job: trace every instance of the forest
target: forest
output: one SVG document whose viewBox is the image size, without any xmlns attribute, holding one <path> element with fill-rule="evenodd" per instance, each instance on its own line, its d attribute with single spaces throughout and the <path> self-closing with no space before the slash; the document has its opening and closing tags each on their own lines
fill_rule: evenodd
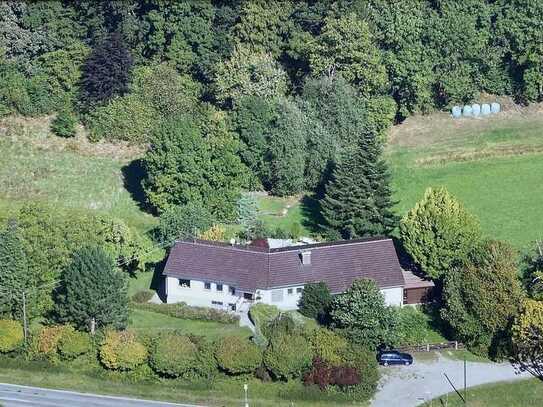
<svg viewBox="0 0 543 407">
<path fill-rule="evenodd" d="M 202 206 L 218 221 L 234 221 L 241 191 L 262 189 L 280 197 L 313 190 L 321 200 L 322 214 L 330 238 L 349 238 L 386 233 L 396 224 L 390 210 L 391 203 L 388 170 L 381 156 L 386 129 L 410 115 L 448 108 L 453 104 L 473 101 L 481 94 L 510 95 L 522 104 L 540 100 L 543 95 L 543 37 L 538 22 L 543 12 L 543 2 L 468 0 L 464 2 L 401 0 L 284 1 L 178 1 L 144 0 L 102 2 L 72 1 L 3 2 L 0 6 L 0 114 L 30 116 L 55 115 L 51 130 L 60 137 L 73 137 L 77 122 L 83 124 L 91 141 L 127 142 L 149 147 L 143 161 L 143 187 L 148 211 L 159 214 L 174 207 L 192 204 Z M 358 201 L 358 220 L 352 218 L 353 207 L 343 208 L 344 194 L 352 194 L 350 202 Z M 361 176 L 353 183 L 352 171 Z"/>
</svg>

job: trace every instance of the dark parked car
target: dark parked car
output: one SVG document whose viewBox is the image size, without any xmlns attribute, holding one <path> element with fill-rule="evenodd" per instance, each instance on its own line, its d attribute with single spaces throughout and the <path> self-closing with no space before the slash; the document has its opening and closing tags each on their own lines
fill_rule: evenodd
<svg viewBox="0 0 543 407">
<path fill-rule="evenodd" d="M 413 362 L 413 357 L 409 354 L 396 351 L 382 351 L 378 356 L 378 363 L 385 366 L 397 364 L 406 365 L 411 365 Z"/>
</svg>

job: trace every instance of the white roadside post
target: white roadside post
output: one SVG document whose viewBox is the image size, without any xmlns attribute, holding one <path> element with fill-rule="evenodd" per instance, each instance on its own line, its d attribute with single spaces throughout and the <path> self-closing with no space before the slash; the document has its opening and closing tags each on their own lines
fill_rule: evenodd
<svg viewBox="0 0 543 407">
<path fill-rule="evenodd" d="M 248 385 L 246 384 L 244 384 L 245 403 L 245 407 L 249 407 L 248 398 Z"/>
</svg>

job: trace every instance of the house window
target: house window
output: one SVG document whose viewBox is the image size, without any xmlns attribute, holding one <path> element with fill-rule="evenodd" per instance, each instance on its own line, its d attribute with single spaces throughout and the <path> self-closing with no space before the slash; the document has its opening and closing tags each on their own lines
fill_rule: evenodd
<svg viewBox="0 0 543 407">
<path fill-rule="evenodd" d="M 294 289 L 290 288 L 287 290 L 288 295 L 292 295 L 293 294 L 293 290 Z"/>
<path fill-rule="evenodd" d="M 179 286 L 184 287 L 189 287 L 190 289 L 190 280 L 184 279 L 179 279 Z"/>
<path fill-rule="evenodd" d="M 223 289 L 223 285 L 221 284 L 216 284 L 216 291 L 221 291 L 222 293 Z"/>
<path fill-rule="evenodd" d="M 229 289 L 231 295 L 235 295 L 236 291 L 235 287 L 230 286 Z"/>
<path fill-rule="evenodd" d="M 212 301 L 212 305 L 222 306 L 223 304 L 223 302 L 219 301 Z"/>
<path fill-rule="evenodd" d="M 272 290 L 271 297 L 271 301 L 274 302 L 282 302 L 283 300 L 284 290 L 282 289 L 278 289 L 276 290 Z"/>
<path fill-rule="evenodd" d="M 297 287 L 296 290 L 297 294 L 301 294 L 303 290 L 303 287 Z"/>
<path fill-rule="evenodd" d="M 211 290 L 211 283 L 207 282 L 205 282 L 204 285 L 204 289 L 209 290 Z"/>
</svg>

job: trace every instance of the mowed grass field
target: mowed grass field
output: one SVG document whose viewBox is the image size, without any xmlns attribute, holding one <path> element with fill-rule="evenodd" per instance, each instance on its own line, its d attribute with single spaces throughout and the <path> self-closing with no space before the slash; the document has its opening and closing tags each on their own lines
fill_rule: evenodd
<svg viewBox="0 0 543 407">
<path fill-rule="evenodd" d="M 423 195 L 426 188 L 444 186 L 465 204 L 468 210 L 479 218 L 484 232 L 488 237 L 507 240 L 520 249 L 526 249 L 534 240 L 543 238 L 543 114 L 538 105 L 528 109 L 507 111 L 492 117 L 477 119 L 460 119 L 454 120 L 444 113 L 423 117 L 413 117 L 393 129 L 386 151 L 386 156 L 391 166 L 397 213 L 403 216 Z"/>
<path fill-rule="evenodd" d="M 528 379 L 511 382 L 505 382 L 487 385 L 473 387 L 467 389 L 467 405 L 471 407 L 536 407 L 543 406 L 543 383 L 535 379 Z M 453 393 L 438 398 L 429 403 L 424 404 L 425 407 L 434 406 L 446 406 L 453 407 L 465 405 L 457 394 Z"/>
</svg>

